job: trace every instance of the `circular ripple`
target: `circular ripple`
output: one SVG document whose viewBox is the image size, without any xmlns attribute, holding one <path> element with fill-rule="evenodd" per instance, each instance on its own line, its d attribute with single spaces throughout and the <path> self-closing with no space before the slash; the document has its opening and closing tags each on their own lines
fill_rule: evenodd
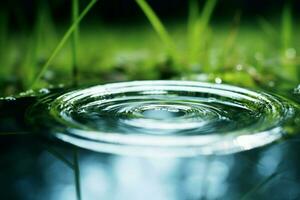
<svg viewBox="0 0 300 200">
<path fill-rule="evenodd" d="M 270 143 L 280 138 L 283 133 L 283 127 L 287 120 L 294 116 L 294 107 L 283 99 L 264 93 L 260 93 L 232 86 L 186 81 L 136 81 L 103 85 L 72 91 L 50 100 L 47 98 L 33 107 L 31 114 L 35 123 L 40 123 L 59 139 L 78 146 L 96 151 L 123 154 L 150 155 L 158 156 L 163 155 L 190 156 L 204 154 L 226 154 L 250 149 Z M 41 105 L 48 107 L 43 112 L 40 108 Z"/>
</svg>

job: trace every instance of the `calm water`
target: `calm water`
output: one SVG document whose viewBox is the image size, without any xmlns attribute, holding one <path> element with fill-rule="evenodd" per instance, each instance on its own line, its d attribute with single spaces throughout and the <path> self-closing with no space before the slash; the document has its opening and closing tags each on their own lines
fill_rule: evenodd
<svg viewBox="0 0 300 200">
<path fill-rule="evenodd" d="M 5 199 L 76 199 L 74 171 L 64 159 L 74 165 L 74 149 L 78 153 L 82 199 L 254 199 L 296 199 L 300 197 L 300 163 L 298 154 L 299 148 L 299 109 L 294 103 L 281 97 L 231 86 L 183 81 L 144 81 L 103 85 L 67 92 L 59 90 L 34 97 L 22 97 L 16 101 L 9 99 L 1 101 L 1 110 L 12 110 L 2 113 L 0 127 L 15 131 L 28 131 L 35 134 L 11 136 L 2 136 L 1 143 L 2 153 L 1 158 L 1 186 Z"/>
</svg>

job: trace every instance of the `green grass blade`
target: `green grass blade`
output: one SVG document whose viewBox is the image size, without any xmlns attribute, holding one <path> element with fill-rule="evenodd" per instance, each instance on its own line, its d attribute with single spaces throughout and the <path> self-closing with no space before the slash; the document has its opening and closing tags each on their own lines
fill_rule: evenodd
<svg viewBox="0 0 300 200">
<path fill-rule="evenodd" d="M 0 63 L 2 67 L 0 69 L 1 76 L 7 75 L 7 59 L 5 55 L 7 45 L 8 27 L 8 17 L 6 12 L 5 11 L 0 13 Z"/>
<path fill-rule="evenodd" d="M 50 146 L 46 145 L 43 145 L 46 151 L 47 151 L 51 154 L 56 158 L 63 162 L 67 166 L 73 170 L 74 170 L 75 167 L 73 163 L 68 160 L 58 151 Z"/>
<path fill-rule="evenodd" d="M 269 37 L 275 37 L 273 36 L 277 37 L 278 35 L 276 30 L 269 21 L 268 21 L 262 17 L 261 16 L 258 20 L 258 23 L 264 33 Z"/>
<path fill-rule="evenodd" d="M 75 182 L 76 194 L 77 200 L 81 200 L 82 199 L 81 196 L 81 192 L 80 175 L 79 161 L 78 156 L 78 151 L 76 147 L 74 147 L 73 152 L 74 174 Z"/>
<path fill-rule="evenodd" d="M 50 146 L 46 145 L 43 145 L 46 151 L 47 151 L 51 154 L 56 158 L 63 162 L 67 166 L 71 169 L 73 170 L 74 176 L 75 185 L 76 193 L 76 198 L 77 200 L 81 200 L 81 191 L 80 176 L 80 172 L 78 155 L 78 151 L 76 147 L 74 147 L 73 152 L 73 163 L 65 158 L 60 152 Z"/>
<path fill-rule="evenodd" d="M 46 6 L 43 4 L 46 2 L 40 2 L 38 6 L 38 12 L 33 33 L 31 37 L 29 39 L 27 50 L 23 64 L 21 67 L 20 80 L 22 81 L 22 85 L 24 89 L 27 89 L 35 78 L 35 74 L 38 66 L 37 65 L 39 57 L 40 45 L 42 39 L 43 29 L 43 24 L 46 24 Z"/>
<path fill-rule="evenodd" d="M 188 30 L 192 32 L 187 34 L 190 35 L 190 42 L 189 42 L 191 45 L 189 47 L 190 62 L 195 62 L 198 58 L 198 54 L 200 49 L 204 42 L 203 32 L 207 29 L 207 27 L 212 15 L 214 9 L 217 3 L 217 0 L 206 0 L 206 2 L 202 11 L 198 18 L 194 23 L 194 28 L 190 30 Z"/>
<path fill-rule="evenodd" d="M 72 51 L 72 68 L 73 84 L 76 85 L 77 85 L 78 81 L 78 59 L 77 61 L 78 55 L 77 56 L 78 52 L 79 32 L 79 22 L 75 27 L 74 31 L 72 35 L 72 47 L 71 45 Z M 72 0 L 72 23 L 75 23 L 77 18 L 78 18 L 79 12 L 79 4 L 78 0 Z"/>
<path fill-rule="evenodd" d="M 196 22 L 199 17 L 199 9 L 198 0 L 190 0 L 189 3 L 188 19 L 187 36 L 188 44 L 188 48 L 191 49 L 194 44 L 193 39 L 193 34 L 195 27 Z"/>
<path fill-rule="evenodd" d="M 299 82 L 300 76 L 300 69 L 299 71 L 295 60 L 295 56 L 290 53 L 292 51 L 296 51 L 292 48 L 294 48 L 293 33 L 293 22 L 292 9 L 291 5 L 288 1 L 283 8 L 282 17 L 281 37 L 282 43 L 282 64 L 285 69 L 283 74 L 284 74 L 287 79 L 296 82 L 294 83 Z"/>
<path fill-rule="evenodd" d="M 90 10 L 98 0 L 91 0 L 90 2 L 82 12 L 76 20 L 70 27 L 64 35 L 56 47 L 53 51 L 51 55 L 36 77 L 31 85 L 30 89 L 34 88 L 39 80 L 43 75 L 48 68 L 55 57 L 64 45 L 71 35 L 76 29 L 76 28 L 80 22 Z"/>
<path fill-rule="evenodd" d="M 176 46 L 174 42 L 171 38 L 169 34 L 162 23 L 159 18 L 152 9 L 146 1 L 147 0 L 136 0 L 136 1 L 138 5 L 146 16 L 150 22 L 152 26 L 160 38 L 168 49 L 170 56 L 172 56 L 175 60 L 177 59 L 177 55 Z"/>
<path fill-rule="evenodd" d="M 203 26 L 203 27 L 207 26 L 208 22 L 209 22 L 213 11 L 216 5 L 217 1 L 218 0 L 207 0 L 201 15 L 201 19 L 200 19 Z"/>
<path fill-rule="evenodd" d="M 282 173 L 276 172 L 275 172 L 273 173 L 264 179 L 255 186 L 244 195 L 242 196 L 241 200 L 248 200 L 252 199 L 254 194 L 258 192 L 261 188 L 268 184 Z"/>
<path fill-rule="evenodd" d="M 292 31 L 293 33 L 292 26 L 292 14 L 291 7 L 289 3 L 286 3 L 283 9 L 282 18 L 282 43 L 284 51 L 289 48 L 291 48 L 292 36 Z"/>
<path fill-rule="evenodd" d="M 228 61 L 228 58 L 232 57 L 229 55 L 231 54 L 233 49 L 235 49 L 235 47 L 236 41 L 240 26 L 241 16 L 241 12 L 239 11 L 238 10 L 234 16 L 234 18 L 232 24 L 230 28 L 229 33 L 225 40 L 222 51 L 222 55 L 221 62 L 223 67 L 227 65 Z"/>
</svg>

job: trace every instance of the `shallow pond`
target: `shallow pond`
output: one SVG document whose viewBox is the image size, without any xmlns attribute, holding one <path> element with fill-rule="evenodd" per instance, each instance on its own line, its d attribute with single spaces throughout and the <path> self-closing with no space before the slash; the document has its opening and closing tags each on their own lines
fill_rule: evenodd
<svg viewBox="0 0 300 200">
<path fill-rule="evenodd" d="M 295 199 L 300 197 L 300 165 L 298 153 L 299 149 L 299 108 L 296 103 L 279 96 L 221 84 L 214 84 L 185 81 L 136 81 L 103 85 L 74 90 L 58 89 L 41 91 L 41 94 L 1 100 L 1 121 L 0 128 L 7 132 L 17 132 L 21 134 L 2 136 L 1 183 L 5 199 L 74 199 L 82 197 L 82 199 L 260 199 Z"/>
</svg>

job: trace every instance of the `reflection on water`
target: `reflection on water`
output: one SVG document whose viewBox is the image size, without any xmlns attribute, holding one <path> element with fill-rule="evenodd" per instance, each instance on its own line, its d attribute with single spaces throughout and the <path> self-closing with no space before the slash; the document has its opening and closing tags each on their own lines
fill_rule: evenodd
<svg viewBox="0 0 300 200">
<path fill-rule="evenodd" d="M 300 166 L 299 153 L 300 149 L 299 126 L 299 114 L 297 110 L 291 121 L 284 125 L 275 123 L 276 127 L 281 127 L 291 135 L 286 135 L 276 143 L 263 142 L 264 138 L 254 137 L 254 143 L 262 142 L 261 147 L 253 149 L 249 135 L 239 135 L 237 142 L 243 143 L 244 149 L 250 144 L 248 151 L 237 151 L 233 154 L 213 154 L 205 155 L 201 154 L 191 157 L 148 157 L 124 156 L 87 150 L 92 148 L 82 149 L 78 147 L 81 193 L 82 199 L 96 200 L 101 199 L 110 200 L 129 199 L 138 200 L 142 199 L 175 200 L 224 199 L 300 199 Z M 78 193 L 75 188 L 74 153 L 74 146 L 62 142 L 56 139 L 44 137 L 43 132 L 50 133 L 45 129 L 40 129 L 34 134 L 1 136 L 0 145 L 1 150 L 0 159 L 0 177 L 1 199 L 32 200 L 75 200 Z M 151 106 L 140 104 L 143 118 L 154 120 L 162 120 L 166 118 L 172 123 L 182 117 L 186 117 L 186 107 L 182 104 L 175 102 L 177 110 L 169 103 L 159 104 L 151 102 Z M 26 109 L 21 106 L 31 104 L 35 99 L 25 98 L 20 100 L 11 106 L 11 100 L 0 103 L 1 110 L 6 111 L 11 107 L 14 112 L 18 112 L 19 116 L 11 116 L 7 113 L 0 113 L 0 117 L 6 116 L 5 120 L 0 120 L 0 133 L 4 127 L 12 131 L 18 131 L 30 128 L 23 120 Z M 224 112 L 211 108 L 216 106 L 216 96 L 203 104 L 203 95 L 201 103 L 197 98 L 198 113 L 202 114 L 206 111 L 215 111 L 219 114 Z M 246 118 L 260 125 L 265 121 L 266 112 L 262 112 L 251 115 L 246 115 Z M 248 103 L 245 109 L 265 111 L 270 111 L 273 104 L 263 104 L 266 108 Z M 286 112 L 277 107 L 271 110 L 278 114 L 267 118 L 272 122 L 275 119 L 280 121 Z M 167 95 L 168 91 L 157 90 L 142 92 L 147 95 Z M 99 119 L 99 115 L 85 115 L 89 119 Z M 149 134 L 153 137 L 162 135 L 146 132 L 142 136 Z M 131 119 L 141 116 L 135 112 Z M 209 120 L 220 115 L 209 115 Z M 221 105 L 227 108 L 233 106 L 233 104 Z M 162 136 L 175 133 L 170 131 Z M 196 102 L 190 102 L 190 106 L 194 106 Z M 236 99 L 234 106 L 240 103 Z M 44 122 L 45 118 L 40 118 L 40 122 Z M 148 109 L 152 106 L 159 109 Z M 88 106 L 83 109 L 93 109 Z M 227 130 L 233 127 L 227 126 Z M 191 137 L 195 133 L 191 132 Z"/>
<path fill-rule="evenodd" d="M 97 153 L 85 150 L 79 150 L 80 177 L 81 183 L 82 199 L 160 199 L 164 200 L 199 199 L 240 199 L 245 196 L 249 199 L 297 199 L 300 195 L 300 182 L 299 139 L 295 139 L 278 144 L 240 153 L 221 156 L 201 156 L 190 158 L 161 158 L 122 156 Z M 1 173 L 0 171 L 2 194 L 5 199 L 20 199 L 71 200 L 76 199 L 76 194 L 73 170 L 62 161 L 45 149 L 44 144 L 49 142 L 32 137 L 24 136 L 12 136 L 2 138 L 1 143 L 5 143 L 1 150 L 7 149 L 5 155 L 1 155 Z M 50 144 L 68 160 L 72 161 L 72 149 L 68 145 L 56 144 Z"/>
<path fill-rule="evenodd" d="M 297 108 L 287 100 L 264 93 L 227 85 L 213 84 L 188 81 L 135 81 L 102 85 L 76 90 L 62 94 L 42 98 L 33 106 L 28 114 L 33 126 L 44 130 L 62 140 L 80 147 L 100 152 L 133 155 L 160 156 L 164 155 L 181 156 L 190 156 L 233 153 L 262 146 L 280 139 L 285 132 L 286 125 L 296 116 Z"/>
</svg>

